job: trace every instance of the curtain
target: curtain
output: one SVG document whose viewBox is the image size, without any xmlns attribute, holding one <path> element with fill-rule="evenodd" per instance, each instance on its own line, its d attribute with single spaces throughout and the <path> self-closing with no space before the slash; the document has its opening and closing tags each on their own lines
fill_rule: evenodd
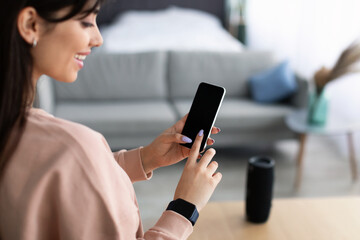
<svg viewBox="0 0 360 240">
<path fill-rule="evenodd" d="M 278 59 L 289 59 L 294 69 L 299 73 L 306 77 L 312 76 L 315 71 L 322 66 L 331 67 L 334 63 L 343 49 L 360 36 L 360 0 L 253 0 L 247 0 L 247 7 L 246 19 L 247 27 L 247 40 L 249 49 L 263 49 L 272 50 L 277 53 Z"/>
</svg>

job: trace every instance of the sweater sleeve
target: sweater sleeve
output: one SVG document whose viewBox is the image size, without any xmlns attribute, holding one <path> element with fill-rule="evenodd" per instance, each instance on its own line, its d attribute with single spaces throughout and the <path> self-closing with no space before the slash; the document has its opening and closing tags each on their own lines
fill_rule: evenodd
<svg viewBox="0 0 360 240">
<path fill-rule="evenodd" d="M 116 161 L 122 168 L 127 174 L 133 183 L 139 181 L 145 180 L 149 180 L 152 176 L 152 172 L 148 174 L 145 173 L 142 163 L 141 159 L 140 152 L 141 147 L 136 149 L 127 151 L 128 150 L 123 150 L 113 153 Z"/>
<path fill-rule="evenodd" d="M 76 158 L 74 161 L 67 160 L 69 166 L 63 169 L 59 182 L 59 206 L 60 220 L 62 227 L 60 231 L 64 239 L 116 239 L 127 240 L 136 239 L 153 240 L 157 239 L 168 240 L 180 240 L 187 239 L 191 233 L 193 228 L 190 222 L 182 216 L 172 211 L 164 211 L 162 215 L 156 224 L 144 234 L 137 202 L 134 189 L 130 179 L 127 175 L 127 172 L 133 173 L 133 179 L 139 179 L 145 176 L 141 163 L 139 149 L 131 151 L 122 151 L 118 154 L 123 162 L 134 161 L 136 164 L 125 164 L 126 172 L 113 161 L 113 157 L 106 148 L 96 147 L 101 145 L 95 143 L 90 151 L 77 151 L 69 154 L 65 159 L 71 159 L 70 155 Z"/>
<path fill-rule="evenodd" d="M 162 215 L 155 225 L 151 228 L 145 233 L 144 238 L 139 239 L 161 239 L 165 240 L 176 239 L 187 239 L 193 231 L 193 227 L 189 220 L 177 213 L 168 209 L 167 211 L 164 211 Z"/>
</svg>

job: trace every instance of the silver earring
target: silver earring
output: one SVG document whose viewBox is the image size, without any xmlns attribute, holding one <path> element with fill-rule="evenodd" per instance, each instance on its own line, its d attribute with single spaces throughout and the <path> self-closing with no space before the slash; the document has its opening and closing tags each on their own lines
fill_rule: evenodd
<svg viewBox="0 0 360 240">
<path fill-rule="evenodd" d="M 35 38 L 32 45 L 33 49 L 34 48 L 37 46 L 37 42 Z"/>
</svg>

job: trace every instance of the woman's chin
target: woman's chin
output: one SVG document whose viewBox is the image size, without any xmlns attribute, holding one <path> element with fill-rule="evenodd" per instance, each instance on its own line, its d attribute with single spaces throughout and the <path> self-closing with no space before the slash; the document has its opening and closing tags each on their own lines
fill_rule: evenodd
<svg viewBox="0 0 360 240">
<path fill-rule="evenodd" d="M 71 76 L 70 76 L 63 77 L 53 78 L 60 82 L 69 83 L 75 82 L 77 78 L 77 73 Z"/>
</svg>

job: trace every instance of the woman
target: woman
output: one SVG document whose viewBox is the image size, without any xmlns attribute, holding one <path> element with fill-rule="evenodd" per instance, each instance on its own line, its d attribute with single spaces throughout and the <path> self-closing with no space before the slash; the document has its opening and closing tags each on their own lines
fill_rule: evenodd
<svg viewBox="0 0 360 240">
<path fill-rule="evenodd" d="M 0 239 L 186 239 L 192 231 L 192 225 L 195 221 L 196 209 L 200 211 L 206 204 L 221 179 L 221 173 L 215 173 L 218 165 L 212 159 L 216 151 L 210 148 L 198 162 L 202 131 L 198 135 L 191 150 L 178 145 L 192 140 L 180 134 L 186 120 L 186 116 L 155 139 L 150 145 L 129 151 L 112 152 L 101 135 L 82 125 L 53 117 L 45 112 L 31 107 L 37 80 L 43 73 L 61 82 L 74 82 L 78 72 L 83 66 L 83 61 L 93 48 L 102 45 L 102 39 L 96 24 L 96 15 L 102 0 L 19 0 L 3 2 L 0 12 L 1 31 L 0 48 L 0 92 Z M 184 170 L 175 192 L 174 199 L 155 225 L 144 234 L 132 182 L 150 178 L 154 169 L 179 162 L 188 156 Z M 184 211 L 194 207 L 191 217 Z M 213 128 L 212 133 L 219 133 L 219 128 Z M 207 144 L 212 145 L 214 140 L 209 139 Z"/>
</svg>

